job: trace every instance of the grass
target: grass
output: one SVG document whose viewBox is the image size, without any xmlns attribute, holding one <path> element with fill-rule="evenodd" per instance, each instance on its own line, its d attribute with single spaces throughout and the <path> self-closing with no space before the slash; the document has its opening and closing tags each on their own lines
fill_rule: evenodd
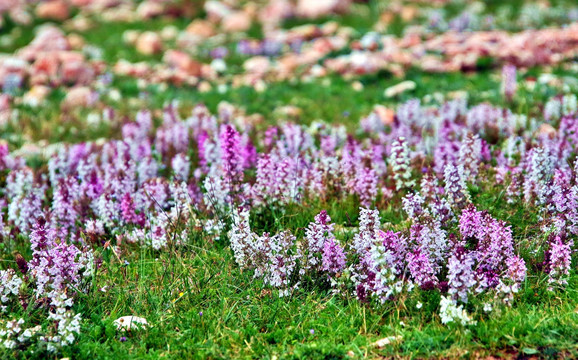
<svg viewBox="0 0 578 360">
<path fill-rule="evenodd" d="M 116 256 L 110 247 L 99 247 L 98 253 L 103 265 L 98 271 L 90 292 L 77 301 L 74 309 L 85 318 L 78 341 L 57 357 L 45 353 L 41 345 L 20 351 L 0 350 L 1 359 L 54 358 L 66 357 L 102 359 L 123 358 L 178 359 L 183 358 L 216 359 L 239 358 L 294 359 L 391 358 L 481 358 L 491 355 L 507 357 L 578 358 L 578 274 L 573 270 L 566 291 L 545 292 L 545 276 L 533 269 L 513 305 L 479 317 L 477 326 L 442 325 L 438 316 L 440 291 L 414 291 L 386 304 L 364 304 L 332 293 L 328 285 L 306 282 L 288 298 L 281 298 L 236 265 L 226 239 L 215 241 L 200 231 L 191 231 L 188 243 L 161 252 L 120 243 L 121 254 Z M 385 73 L 366 76 L 358 80 L 365 86 L 362 92 L 354 91 L 350 82 L 336 76 L 310 83 L 270 83 L 263 94 L 246 87 L 219 93 L 216 89 L 203 93 L 187 88 L 148 86 L 149 97 L 133 106 L 129 100 L 139 98 L 141 91 L 133 79 L 117 78 L 113 84 L 123 94 L 123 102 L 116 103 L 104 97 L 98 107 L 65 113 L 59 107 L 67 89 L 56 89 L 41 110 L 18 105 L 19 122 L 10 123 L 0 134 L 14 149 L 31 142 L 80 142 L 105 137 L 120 137 L 118 126 L 124 117 L 132 118 L 140 108 L 159 109 L 170 100 L 179 99 L 184 116 L 196 103 L 205 103 L 214 113 L 222 100 L 263 116 L 262 126 L 275 125 L 281 118 L 276 109 L 287 104 L 299 107 L 303 114 L 293 121 L 308 124 L 317 119 L 347 126 L 352 132 L 357 128 L 359 119 L 369 113 L 376 103 L 392 107 L 413 97 L 422 99 L 436 92 L 446 95 L 456 91 L 467 91 L 471 103 L 488 101 L 525 114 L 536 114 L 544 100 L 560 92 L 557 88 L 539 85 L 532 91 L 522 88 L 515 102 L 505 104 L 499 92 L 498 71 L 488 66 L 479 71 L 474 73 L 430 74 L 411 69 L 405 77 L 418 83 L 416 90 L 392 99 L 383 98 L 383 90 L 402 81 Z M 252 225 L 260 232 L 290 229 L 302 237 L 305 227 L 321 209 L 326 209 L 338 226 L 337 236 L 342 240 L 351 238 L 351 231 L 357 224 L 358 203 L 354 198 L 331 202 L 316 201 L 304 206 L 289 206 L 284 212 L 261 208 L 251 214 Z M 537 215 L 520 204 L 507 205 L 500 193 L 490 187 L 472 190 L 475 205 L 512 225 L 518 251 L 530 257 L 527 246 L 529 241 L 541 241 Z M 157 19 L 149 23 L 108 24 L 105 32 L 91 31 L 83 34 L 88 42 L 103 47 L 103 58 L 110 63 L 120 59 L 158 61 L 159 57 L 143 57 L 129 47 L 120 46 L 124 29 L 159 29 L 170 24 L 182 29 L 188 22 Z M 392 201 L 378 204 L 385 227 L 405 228 L 398 196 Z M 0 242 L 1 268 L 10 267 L 16 251 L 30 258 L 25 238 Z M 123 315 L 139 315 L 149 320 L 151 328 L 124 334 L 116 331 L 113 321 Z M 91 128 L 86 125 L 87 114 L 100 111 L 106 106 L 112 106 L 118 114 L 116 123 Z M 32 33 L 9 24 L 5 30 L 24 34 L 12 47 L 1 50 L 11 52 L 30 41 Z M 371 22 L 345 16 L 319 20 L 337 20 L 361 30 Z M 377 340 L 389 336 L 401 336 L 400 340 L 382 348 L 370 345 Z M 20 316 L 34 319 L 42 317 L 42 310 L 30 308 Z M 490 298 L 477 298 L 467 306 L 478 309 Z M 575 76 L 576 72 L 559 68 L 552 71 L 559 76 Z M 544 69 L 530 69 L 524 76 L 537 76 Z M 41 167 L 44 160 L 33 158 L 28 163 Z M 378 15 L 372 6 L 366 16 L 373 19 Z M 285 27 L 299 25 L 299 21 L 289 20 Z M 251 29 L 252 37 L 261 37 L 259 31 Z M 497 1 L 489 1 L 489 7 L 496 6 Z"/>
<path fill-rule="evenodd" d="M 393 108 L 412 98 L 422 99 L 425 104 L 436 104 L 437 100 L 430 95 L 438 93 L 443 99 L 451 98 L 453 93 L 460 92 L 467 95 L 469 104 L 489 102 L 498 106 L 510 107 L 513 112 L 537 117 L 541 112 L 541 105 L 549 98 L 559 94 L 562 90 L 556 87 L 539 84 L 532 90 L 521 86 L 514 102 L 510 103 L 505 102 L 500 92 L 499 70 L 487 69 L 477 72 L 465 73 L 429 74 L 413 69 L 407 72 L 406 78 L 419 84 L 416 89 L 393 98 L 384 98 L 384 89 L 403 81 L 386 73 L 363 76 L 357 80 L 363 84 L 363 91 L 353 90 L 352 82 L 336 76 L 308 83 L 273 82 L 268 84 L 265 92 L 258 92 L 254 88 L 245 86 L 222 93 L 215 88 L 207 92 L 200 92 L 194 89 L 172 86 L 164 88 L 152 84 L 140 90 L 135 79 L 120 77 L 113 81 L 112 87 L 118 89 L 122 95 L 121 102 L 113 101 L 103 94 L 98 104 L 90 108 L 62 111 L 60 105 L 66 93 L 67 88 L 57 88 L 51 93 L 45 106 L 34 108 L 24 105 L 15 105 L 19 113 L 18 120 L 8 123 L 0 138 L 9 142 L 12 148 L 18 148 L 27 143 L 45 140 L 49 143 L 90 141 L 103 137 L 119 137 L 119 127 L 125 119 L 134 119 L 136 112 L 142 109 L 160 110 L 173 100 L 178 100 L 182 117 L 188 116 L 193 106 L 203 103 L 215 114 L 220 102 L 225 101 L 243 109 L 248 114 L 259 114 L 263 116 L 257 127 L 271 126 L 284 119 L 309 124 L 316 120 L 345 125 L 349 131 L 357 131 L 360 118 L 368 115 L 377 103 Z M 559 67 L 552 69 L 552 73 L 562 79 L 568 88 L 577 91 L 578 84 L 570 80 L 576 76 L 576 71 Z M 88 114 L 101 114 L 105 107 L 112 107 L 116 115 L 113 121 L 87 125 Z M 283 116 L 278 110 L 288 105 L 297 107 L 302 111 L 298 117 Z M 540 74 L 540 69 L 529 69 L 520 79 L 535 77 Z M 141 96 L 146 91 L 147 97 Z"/>
<path fill-rule="evenodd" d="M 239 271 L 226 240 L 214 241 L 198 231 L 192 232 L 187 244 L 158 252 L 125 243 L 121 244 L 119 257 L 115 256 L 110 247 L 99 248 L 98 254 L 104 264 L 98 272 L 90 292 L 77 301 L 74 309 L 84 316 L 83 330 L 76 344 L 63 350 L 63 357 L 104 359 L 109 358 L 182 358 L 215 359 L 230 358 L 337 359 L 353 357 L 462 358 L 483 357 L 491 354 L 514 358 L 533 355 L 547 358 L 578 357 L 578 275 L 573 271 L 567 291 L 545 292 L 545 275 L 532 271 L 512 307 L 497 308 L 492 314 L 479 316 L 477 326 L 442 325 L 437 314 L 440 296 L 439 291 L 414 291 L 386 304 L 363 304 L 352 298 L 332 294 L 327 284 L 305 283 L 288 298 L 280 298 L 252 277 L 251 272 Z M 259 217 L 270 217 L 269 226 L 261 224 L 260 228 L 273 231 L 277 228 L 303 229 L 318 210 L 326 208 L 340 229 L 350 228 L 350 220 L 356 225 L 356 200 L 347 198 L 341 205 L 314 202 L 304 209 L 296 206 L 288 208 L 285 213 L 274 212 L 257 214 L 252 218 L 253 225 L 259 224 Z M 525 239 L 539 239 L 541 235 L 534 230 L 536 218 L 519 204 L 507 205 L 501 197 L 490 189 L 485 189 L 472 199 L 477 206 L 510 223 L 518 243 L 516 250 L 521 252 Z M 153 327 L 146 330 L 119 333 L 111 322 L 124 315 L 144 316 Z M 399 203 L 397 199 L 392 206 L 380 209 L 383 222 L 399 218 Z M 4 255 L 18 251 L 26 255 L 27 248 L 19 241 L 2 245 Z M 398 335 L 402 339 L 381 349 L 371 345 L 377 339 Z M 38 356 L 32 348 L 22 352 L 4 353 L 3 358 L 17 357 L 21 359 Z M 467 307 L 481 315 L 482 304 L 492 298 L 475 298 Z M 344 230 L 336 232 L 339 239 L 347 239 L 350 233 Z M 32 317 L 39 316 L 39 310 L 31 310 L 21 316 Z M 416 308 L 419 301 L 424 305 L 421 309 Z"/>
</svg>

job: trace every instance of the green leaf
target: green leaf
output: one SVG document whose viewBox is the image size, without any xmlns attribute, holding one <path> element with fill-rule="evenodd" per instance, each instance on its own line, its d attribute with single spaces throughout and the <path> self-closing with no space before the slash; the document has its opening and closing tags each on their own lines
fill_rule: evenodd
<svg viewBox="0 0 578 360">
<path fill-rule="evenodd" d="M 530 355 L 539 353 L 540 352 L 536 349 L 532 348 L 523 348 L 522 351 L 525 354 Z"/>
</svg>

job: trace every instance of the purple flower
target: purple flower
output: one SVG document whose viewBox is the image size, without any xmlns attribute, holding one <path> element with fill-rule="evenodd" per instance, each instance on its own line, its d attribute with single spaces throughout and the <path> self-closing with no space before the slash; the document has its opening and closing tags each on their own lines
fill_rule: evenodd
<svg viewBox="0 0 578 360">
<path fill-rule="evenodd" d="M 336 242 L 334 238 L 327 239 L 324 244 L 323 251 L 322 260 L 323 270 L 335 274 L 340 273 L 344 269 L 346 265 L 346 258 L 345 253 L 342 247 Z"/>
<path fill-rule="evenodd" d="M 310 223 L 306 230 L 306 236 L 303 243 L 303 251 L 305 258 L 302 265 L 302 269 L 305 271 L 318 268 L 321 264 L 320 258 L 326 242 L 333 237 L 333 232 L 334 224 L 331 223 L 331 219 L 325 210 L 323 210 L 315 217 L 315 221 Z"/>
<path fill-rule="evenodd" d="M 216 47 L 210 51 L 210 56 L 214 59 L 218 59 L 225 58 L 228 54 L 228 49 L 224 47 Z"/>
<path fill-rule="evenodd" d="M 469 201 L 469 194 L 466 186 L 464 174 L 464 169 L 462 165 L 455 166 L 451 164 L 447 164 L 444 170 L 445 188 L 445 195 L 451 205 L 459 209 L 463 209 Z"/>
<path fill-rule="evenodd" d="M 468 299 L 468 295 L 477 282 L 473 268 L 474 264 L 474 259 L 463 249 L 458 248 L 451 257 L 448 264 L 448 276 L 449 292 L 454 300 L 460 300 L 463 302 L 467 303 Z"/>
<path fill-rule="evenodd" d="M 410 151 L 406 139 L 403 137 L 399 137 L 392 145 L 391 156 L 392 160 L 391 161 L 396 190 L 399 191 L 406 188 L 410 188 L 415 185 L 415 180 L 412 180 Z"/>
<path fill-rule="evenodd" d="M 377 196 L 377 187 L 378 179 L 375 170 L 368 167 L 363 167 L 358 169 L 356 173 L 354 189 L 355 193 L 359 196 L 361 205 L 366 207 L 370 206 Z"/>
<path fill-rule="evenodd" d="M 410 273 L 415 282 L 420 285 L 423 289 L 430 288 L 437 285 L 438 281 L 436 274 L 437 272 L 432 263 L 426 254 L 418 249 L 415 252 L 408 254 L 408 265 Z"/>
<path fill-rule="evenodd" d="M 564 235 L 558 234 L 553 236 L 550 242 L 546 260 L 547 264 L 546 268 L 549 276 L 548 281 L 550 285 L 554 284 L 563 286 L 567 284 L 568 275 L 571 268 L 571 257 L 573 242 L 572 240 L 563 241 Z"/>
<path fill-rule="evenodd" d="M 507 101 L 512 101 L 515 94 L 517 88 L 516 71 L 516 67 L 513 65 L 504 65 L 502 69 L 502 91 Z"/>
<path fill-rule="evenodd" d="M 463 211 L 460 217 L 459 222 L 459 229 L 461 234 L 463 238 L 476 237 L 480 238 L 480 234 L 483 234 L 485 225 L 482 221 L 482 213 L 476 210 L 475 205 L 468 205 Z"/>
<path fill-rule="evenodd" d="M 138 225 L 142 227 L 145 223 L 145 218 L 143 213 L 139 213 L 137 214 L 134 202 L 130 194 L 126 193 L 123 197 L 120 204 L 121 210 L 122 218 L 125 223 L 130 224 Z"/>
<path fill-rule="evenodd" d="M 221 154 L 221 159 L 223 175 L 226 184 L 232 192 L 237 192 L 243 177 L 243 162 L 242 153 L 240 145 L 240 134 L 230 125 L 224 125 L 221 130 L 220 136 Z"/>
</svg>

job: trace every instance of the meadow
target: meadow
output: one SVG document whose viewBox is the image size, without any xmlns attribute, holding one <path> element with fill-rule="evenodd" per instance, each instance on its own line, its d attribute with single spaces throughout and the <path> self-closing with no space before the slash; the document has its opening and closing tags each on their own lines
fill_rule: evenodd
<svg viewBox="0 0 578 360">
<path fill-rule="evenodd" d="M 578 231 L 578 8 L 573 1 L 425 1 L 275 0 L 265 1 L 137 0 L 8 0 L 0 4 L 0 349 L 0 359 L 355 359 L 359 358 L 480 359 L 578 359 L 578 283 L 576 246 Z"/>
</svg>

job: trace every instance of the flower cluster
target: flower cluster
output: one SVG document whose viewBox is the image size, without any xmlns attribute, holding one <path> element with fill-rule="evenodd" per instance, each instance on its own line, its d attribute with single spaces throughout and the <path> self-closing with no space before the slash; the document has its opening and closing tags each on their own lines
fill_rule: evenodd
<svg viewBox="0 0 578 360">
<path fill-rule="evenodd" d="M 551 288 L 564 286 L 572 268 L 573 238 L 578 232 L 578 164 L 574 157 L 578 144 L 575 96 L 552 98 L 548 120 L 549 134 L 540 134 L 540 122 L 485 103 L 469 108 L 464 100 L 453 100 L 431 108 L 414 99 L 400 106 L 393 122 L 384 127 L 377 110 L 363 120 L 365 129 L 355 137 L 342 127 L 318 122 L 308 127 L 284 121 L 263 131 L 235 117 L 231 106 L 222 105 L 215 117 L 204 106 L 196 106 L 188 117 L 182 119 L 174 104 L 170 104 L 156 124 L 150 112 L 143 112 L 122 124 L 123 139 L 63 146 L 50 156 L 46 167 L 33 170 L 23 160 L 0 145 L 0 163 L 6 190 L 0 194 L 0 236 L 29 238 L 32 255 L 31 261 L 17 260 L 22 277 L 14 270 L 2 270 L 1 301 L 5 312 L 18 305 L 23 287 L 46 305 L 47 317 L 56 324 L 53 332 L 41 334 L 55 348 L 71 343 L 81 320 L 72 310 L 76 291 L 83 291 L 93 273 L 93 246 L 102 246 L 115 237 L 117 244 L 130 243 L 161 251 L 169 246 L 185 244 L 193 232 L 201 231 L 219 241 L 229 241 L 237 264 L 285 296 L 305 282 L 318 281 L 332 287 L 334 291 L 369 302 L 395 301 L 400 295 L 418 286 L 422 292 L 437 289 L 457 307 L 482 294 L 494 294 L 509 305 L 526 277 L 528 259 L 517 255 L 520 249 L 513 236 L 510 225 L 475 207 L 477 187 L 492 186 L 502 190 L 510 203 L 534 208 L 544 231 L 555 234 L 549 241 L 543 268 Z M 321 211 L 306 228 L 301 239 L 289 228 L 273 234 L 253 232 L 250 215 L 255 212 L 286 211 L 293 205 L 308 206 L 330 201 L 351 201 L 360 206 L 358 231 L 351 237 L 341 237 L 327 212 Z M 400 204 L 408 217 L 407 226 L 381 223 L 380 210 L 385 203 Z"/>
</svg>

